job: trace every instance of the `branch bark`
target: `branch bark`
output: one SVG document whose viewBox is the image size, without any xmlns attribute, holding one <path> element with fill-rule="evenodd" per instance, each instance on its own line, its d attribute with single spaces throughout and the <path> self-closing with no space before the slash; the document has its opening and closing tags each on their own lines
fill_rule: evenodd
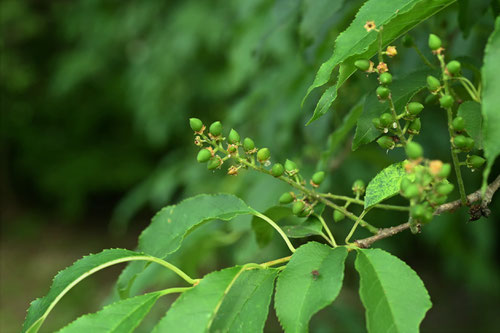
<svg viewBox="0 0 500 333">
<path fill-rule="evenodd" d="M 381 228 L 377 234 L 373 236 L 355 241 L 354 243 L 361 248 L 368 248 L 375 242 L 382 239 L 390 237 L 405 230 L 410 228 L 410 223 L 406 222 L 397 226 L 385 228 Z M 489 203 L 490 203 L 494 194 L 500 187 L 500 174 L 487 188 L 483 198 L 481 195 L 481 190 L 478 190 L 468 195 L 466 200 L 470 203 L 478 201 L 482 199 L 481 207 L 486 210 Z M 462 206 L 461 200 L 456 200 L 439 206 L 433 215 L 440 215 L 441 213 L 454 210 Z"/>
</svg>

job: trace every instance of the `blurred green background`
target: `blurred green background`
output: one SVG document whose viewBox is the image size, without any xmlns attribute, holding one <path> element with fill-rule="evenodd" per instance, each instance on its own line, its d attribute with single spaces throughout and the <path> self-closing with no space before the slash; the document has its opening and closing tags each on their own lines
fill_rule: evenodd
<svg viewBox="0 0 500 333">
<path fill-rule="evenodd" d="M 357 73 L 343 86 L 331 112 L 311 125 L 305 127 L 321 91 L 315 91 L 301 109 L 300 103 L 319 66 L 331 55 L 335 38 L 349 25 L 362 1 L 293 0 L 187 1 L 119 1 L 115 0 L 35 1 L 4 0 L 0 3 L 1 49 L 0 93 L 1 97 L 1 249 L 0 332 L 18 332 L 30 301 L 45 294 L 55 273 L 85 254 L 112 247 L 135 248 L 137 236 L 158 209 L 196 194 L 224 192 L 235 193 L 261 211 L 275 204 L 285 186 L 267 176 L 244 172 L 236 177 L 226 176 L 224 171 L 210 172 L 197 163 L 188 117 L 196 116 L 207 123 L 221 119 L 226 132 L 232 127 L 272 150 L 273 160 L 295 159 L 307 176 L 319 167 L 329 172 L 324 190 L 349 195 L 352 182 L 359 177 L 367 182 L 384 167 L 404 157 L 398 150 L 387 153 L 371 143 L 348 155 L 352 134 L 332 143 L 326 138 L 342 123 L 344 116 L 365 94 L 377 88 L 376 78 Z M 401 257 L 420 274 L 430 293 L 434 306 L 422 324 L 422 332 L 497 332 L 500 306 L 499 232 L 500 198 L 493 200 L 491 218 L 468 223 L 466 210 L 440 216 L 416 237 L 408 232 L 376 244 Z M 278 239 L 264 249 L 258 249 L 247 218 L 228 223 L 213 223 L 195 231 L 175 260 L 182 268 L 198 277 L 212 270 L 247 261 L 269 260 L 286 254 L 286 249 Z M 432 57 L 426 46 L 428 33 L 436 33 L 445 41 L 448 55 L 461 58 L 469 78 L 477 83 L 483 50 L 499 8 L 497 1 L 460 1 L 410 32 L 427 57 Z M 60 303 L 42 329 L 53 332 L 81 314 L 95 311 L 107 300 L 120 267 L 97 274 L 80 285 Z M 311 332 L 364 332 L 363 308 L 357 296 L 358 278 L 349 264 L 344 289 L 335 304 L 314 317 Z M 427 106 L 422 117 L 423 129 L 417 140 L 424 145 L 428 157 L 450 161 L 445 115 L 433 104 Z M 396 40 L 399 55 L 389 63 L 395 79 L 424 66 L 413 49 L 404 49 Z M 369 220 L 378 227 L 404 222 L 405 215 L 382 211 L 371 214 Z M 172 299 L 165 299 L 137 331 L 147 331 Z M 467 192 L 478 189 L 481 174 L 464 170 Z M 272 310 L 266 331 L 280 331 Z M 339 235 L 347 233 L 348 222 L 334 227 Z M 500 172 L 497 162 L 492 178 Z M 165 285 L 161 275 L 155 278 Z"/>
</svg>

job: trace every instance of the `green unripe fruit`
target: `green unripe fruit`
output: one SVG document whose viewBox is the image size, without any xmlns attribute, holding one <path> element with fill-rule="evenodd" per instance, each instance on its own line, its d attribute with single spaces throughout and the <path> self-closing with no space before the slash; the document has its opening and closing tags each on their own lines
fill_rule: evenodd
<svg viewBox="0 0 500 333">
<path fill-rule="evenodd" d="M 475 143 L 474 139 L 473 139 L 470 137 L 466 137 L 466 142 L 464 150 L 469 151 L 473 149 L 474 147 L 474 143 Z"/>
<path fill-rule="evenodd" d="M 401 192 L 405 193 L 406 188 L 412 185 L 413 185 L 413 183 L 411 179 L 407 176 L 406 176 L 402 179 L 400 187 Z"/>
<path fill-rule="evenodd" d="M 359 179 L 353 183 L 352 189 L 355 194 L 359 194 L 361 195 L 364 193 L 365 189 L 365 184 L 363 180 Z"/>
<path fill-rule="evenodd" d="M 382 128 L 383 126 L 382 127 L 381 122 L 379 118 L 373 118 L 372 120 L 372 124 L 377 128 Z"/>
<path fill-rule="evenodd" d="M 213 170 L 219 167 L 221 163 L 219 159 L 215 157 L 213 158 L 212 158 L 208 161 L 207 168 L 209 170 Z"/>
<path fill-rule="evenodd" d="M 335 222 L 339 222 L 343 220 L 345 218 L 345 214 L 337 210 L 334 210 L 333 214 L 333 218 Z"/>
<path fill-rule="evenodd" d="M 217 136 L 221 135 L 222 131 L 222 125 L 220 121 L 216 121 L 210 125 L 209 130 L 210 134 L 214 135 L 212 136 Z"/>
<path fill-rule="evenodd" d="M 209 161 L 212 156 L 211 151 L 207 149 L 203 149 L 199 151 L 197 155 L 197 161 L 200 163 L 205 163 L 208 161 Z"/>
<path fill-rule="evenodd" d="M 455 117 L 452 122 L 452 126 L 455 131 L 460 132 L 464 130 L 465 126 L 465 120 L 461 117 Z"/>
<path fill-rule="evenodd" d="M 381 136 L 377 141 L 377 142 L 381 148 L 386 149 L 393 149 L 395 146 L 395 144 L 392 138 L 388 136 Z"/>
<path fill-rule="evenodd" d="M 436 186 L 436 192 L 441 195 L 445 196 L 449 194 L 453 191 L 454 187 L 454 185 L 450 183 L 442 183 Z"/>
<path fill-rule="evenodd" d="M 317 185 L 320 185 L 323 181 L 325 177 L 325 172 L 321 171 L 314 173 L 312 177 L 312 182 Z"/>
<path fill-rule="evenodd" d="M 468 156 L 466 161 L 467 167 L 471 168 L 472 169 L 477 169 L 481 167 L 486 161 L 485 159 L 479 156 L 475 155 L 472 155 Z"/>
<path fill-rule="evenodd" d="M 358 70 L 367 71 L 370 67 L 370 61 L 366 59 L 358 59 L 360 60 L 356 60 L 354 64 L 356 68 L 360 69 Z"/>
<path fill-rule="evenodd" d="M 191 129 L 196 132 L 198 132 L 203 128 L 203 124 L 201 120 L 197 118 L 190 118 L 189 120 Z"/>
<path fill-rule="evenodd" d="M 438 95 L 434 94 L 430 94 L 426 96 L 424 103 L 427 104 L 431 104 L 435 103 L 438 99 Z"/>
<path fill-rule="evenodd" d="M 383 127 L 390 127 L 390 124 L 391 126 L 393 122 L 393 118 L 391 114 L 387 113 L 383 113 L 380 117 L 380 122 Z"/>
<path fill-rule="evenodd" d="M 407 109 L 409 113 L 415 116 L 419 114 L 423 109 L 425 107 L 420 103 L 416 102 L 412 102 L 407 105 Z"/>
<path fill-rule="evenodd" d="M 453 97 L 449 95 L 443 95 L 439 100 L 440 104 L 442 108 L 449 108 L 453 105 L 454 101 Z"/>
<path fill-rule="evenodd" d="M 429 207 L 425 212 L 423 216 L 420 219 L 421 223 L 427 223 L 431 221 L 433 217 L 433 212 L 432 212 Z"/>
<path fill-rule="evenodd" d="M 430 49 L 435 51 L 441 47 L 442 43 L 439 37 L 434 34 L 430 34 L 429 36 L 428 43 Z"/>
<path fill-rule="evenodd" d="M 437 173 L 438 177 L 443 178 L 447 178 L 451 171 L 451 165 L 448 163 L 446 163 L 442 165 L 441 170 Z"/>
<path fill-rule="evenodd" d="M 280 204 L 287 204 L 291 203 L 294 199 L 293 195 L 289 192 L 285 192 L 280 196 L 279 201 Z"/>
<path fill-rule="evenodd" d="M 292 172 L 298 170 L 298 168 L 295 162 L 292 161 L 288 159 L 285 162 L 285 170 L 289 172 Z"/>
<path fill-rule="evenodd" d="M 376 90 L 376 93 L 378 97 L 380 100 L 384 100 L 387 99 L 390 93 L 390 89 L 387 89 L 389 88 L 383 86 L 379 86 Z"/>
<path fill-rule="evenodd" d="M 419 134 L 419 132 L 421 128 L 421 122 L 420 118 L 416 118 L 418 119 L 413 120 L 410 124 L 408 128 L 408 132 L 411 134 Z"/>
<path fill-rule="evenodd" d="M 388 85 L 388 84 L 392 83 L 392 75 L 390 73 L 386 72 L 385 72 L 381 74 L 380 74 L 379 78 L 379 82 L 384 85 Z"/>
<path fill-rule="evenodd" d="M 438 79 L 431 75 L 429 75 L 426 80 L 428 89 L 432 92 L 435 92 L 439 90 L 441 86 L 441 82 Z"/>
<path fill-rule="evenodd" d="M 412 206 L 410 212 L 412 217 L 415 219 L 419 220 L 425 216 L 426 212 L 426 207 L 423 205 L 419 204 L 419 205 Z"/>
<path fill-rule="evenodd" d="M 243 143 L 243 147 L 245 151 L 250 151 L 254 149 L 255 147 L 254 141 L 248 137 L 244 139 Z"/>
<path fill-rule="evenodd" d="M 430 195 L 428 198 L 429 202 L 430 202 L 436 205 L 440 205 L 446 202 L 447 198 L 447 196 L 445 195 L 441 195 L 437 194 L 439 195 Z"/>
<path fill-rule="evenodd" d="M 237 147 L 233 145 L 232 145 L 228 147 L 228 152 L 232 154 L 235 153 L 236 153 L 237 149 Z"/>
<path fill-rule="evenodd" d="M 418 186 L 415 184 L 411 184 L 407 186 L 402 191 L 404 196 L 410 199 L 418 197 L 420 193 L 419 190 Z"/>
<path fill-rule="evenodd" d="M 449 73 L 453 75 L 454 75 L 458 74 L 461 70 L 461 65 L 459 61 L 453 60 L 448 63 L 446 67 Z"/>
<path fill-rule="evenodd" d="M 280 177 L 284 172 L 284 168 L 282 164 L 281 163 L 278 163 L 274 164 L 271 170 L 272 175 L 275 177 Z"/>
<path fill-rule="evenodd" d="M 240 142 L 240 136 L 237 131 L 236 131 L 233 129 L 232 128 L 228 136 L 228 142 L 232 144 L 236 144 Z"/>
<path fill-rule="evenodd" d="M 257 153 L 257 160 L 258 158 L 259 162 L 263 162 L 267 161 L 270 157 L 270 150 L 267 148 L 261 148 Z"/>
<path fill-rule="evenodd" d="M 294 215 L 298 215 L 304 210 L 305 204 L 303 201 L 298 201 L 294 203 L 292 207 L 292 212 Z"/>
<path fill-rule="evenodd" d="M 409 48 L 413 46 L 414 45 L 414 41 L 413 37 L 408 34 L 407 34 L 403 37 L 402 42 L 403 46 Z"/>
<path fill-rule="evenodd" d="M 462 149 L 466 147 L 467 143 L 467 139 L 465 136 L 461 135 L 454 136 L 453 143 L 456 148 Z"/>
<path fill-rule="evenodd" d="M 423 149 L 421 145 L 415 142 L 408 142 L 405 149 L 406 151 L 406 153 L 409 159 L 415 160 L 421 158 L 423 155 Z"/>
</svg>

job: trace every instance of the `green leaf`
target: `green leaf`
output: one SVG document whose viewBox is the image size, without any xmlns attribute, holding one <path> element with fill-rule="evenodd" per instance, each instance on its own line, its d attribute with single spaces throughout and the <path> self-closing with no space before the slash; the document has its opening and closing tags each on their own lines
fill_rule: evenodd
<svg viewBox="0 0 500 333">
<path fill-rule="evenodd" d="M 289 262 L 278 278 L 275 299 L 276 313 L 285 332 L 307 332 L 310 319 L 316 313 L 333 302 L 340 292 L 344 274 L 344 264 L 347 254 L 346 248 L 340 247 L 333 249 L 325 245 L 314 242 L 310 242 L 297 249 Z"/>
<path fill-rule="evenodd" d="M 369 333 L 379 333 L 399 332 L 403 333 L 419 332 L 419 326 L 425 315 L 432 305 L 427 291 L 423 283 L 416 273 L 405 263 L 396 257 L 380 249 L 358 249 L 355 267 L 360 275 L 360 287 L 359 291 L 362 302 L 366 310 L 366 324 Z"/>
<path fill-rule="evenodd" d="M 267 315 L 275 277 L 278 272 L 274 269 L 253 269 L 249 270 L 243 266 L 238 266 L 207 274 L 196 287 L 183 293 L 173 304 L 167 313 L 155 328 L 153 332 L 161 332 L 192 333 L 212 331 L 229 332 L 262 332 Z"/>
<path fill-rule="evenodd" d="M 462 117 L 465 121 L 465 128 L 468 134 L 474 139 L 475 143 L 475 147 L 478 149 L 482 149 L 482 121 L 481 106 L 479 103 L 472 101 L 466 101 L 460 105 L 460 106 L 456 115 Z"/>
<path fill-rule="evenodd" d="M 96 313 L 85 315 L 77 319 L 59 331 L 57 333 L 69 333 L 90 332 L 94 333 L 123 332 L 132 332 L 140 324 L 143 319 L 149 312 L 159 297 L 164 294 L 161 292 L 155 292 L 130 298 L 116 302 L 105 307 Z"/>
<path fill-rule="evenodd" d="M 138 260 L 149 261 L 154 258 L 145 254 L 123 249 L 112 249 L 105 250 L 97 254 L 93 254 L 82 258 L 57 274 L 54 279 L 48 294 L 44 297 L 36 300 L 32 302 L 27 314 L 23 327 L 22 332 L 37 332 L 40 327 L 52 309 L 63 296 L 73 287 L 82 280 L 92 274 L 109 266 L 125 262 Z"/>
<path fill-rule="evenodd" d="M 462 32 L 464 39 L 467 39 L 470 33 L 472 27 L 476 24 L 482 21 L 482 17 L 487 10 L 490 5 L 491 0 L 458 0 L 459 7 L 458 20 L 460 29 Z"/>
<path fill-rule="evenodd" d="M 390 111 L 388 102 L 383 103 L 378 100 L 375 89 L 366 97 L 364 105 L 363 112 L 358 119 L 355 135 L 353 140 L 352 151 L 356 150 L 362 145 L 367 144 L 371 142 L 382 134 L 372 123 L 372 119 L 380 117 L 385 112 Z M 411 73 L 399 79 L 394 80 L 390 87 L 395 107 L 398 112 L 402 111 L 408 102 L 420 91 L 426 86 L 426 77 L 433 72 L 429 70 L 420 70 Z"/>
<path fill-rule="evenodd" d="M 329 82 L 334 69 L 340 65 L 339 75 L 336 84 L 324 92 L 308 124 L 322 116 L 337 97 L 337 91 L 348 78 L 355 72 L 354 61 L 361 58 L 370 58 L 377 53 L 378 45 L 377 41 L 378 35 L 374 30 L 367 32 L 364 26 L 367 21 L 374 21 L 377 27 L 383 26 L 383 39 L 382 44 L 385 46 L 420 23 L 455 1 L 456 0 L 395 0 L 391 1 L 379 0 L 369 0 L 361 7 L 352 23 L 336 40 L 334 52 L 330 59 L 323 63 L 317 73 L 314 81 L 306 93 L 305 100 L 312 90 Z"/>
<path fill-rule="evenodd" d="M 251 224 L 256 237 L 257 244 L 262 248 L 268 245 L 274 235 L 275 231 L 267 222 L 256 216 L 253 216 Z M 279 206 L 273 206 L 265 211 L 263 214 L 265 215 L 275 222 L 293 215 L 291 210 L 289 207 Z"/>
<path fill-rule="evenodd" d="M 190 230 L 204 222 L 216 219 L 228 221 L 239 215 L 250 214 L 254 211 L 249 207 L 240 199 L 235 196 L 227 194 L 221 194 L 211 195 L 203 194 L 187 199 L 176 205 L 168 206 L 159 211 L 153 218 L 151 223 L 142 233 L 139 238 L 139 249 L 144 252 L 160 258 L 164 258 L 168 255 L 178 250 L 185 236 Z M 128 297 L 129 291 L 137 275 L 144 270 L 145 265 L 141 263 L 131 263 L 123 271 L 118 280 L 118 286 L 119 292 L 122 298 Z"/>
<path fill-rule="evenodd" d="M 310 216 L 304 223 L 297 225 L 287 225 L 282 227 L 282 229 L 288 237 L 293 238 L 300 238 L 307 237 L 315 235 L 322 235 L 322 224 L 316 217 Z"/>
<path fill-rule="evenodd" d="M 364 208 L 366 209 L 399 193 L 401 180 L 406 174 L 402 161 L 391 165 L 385 168 L 372 179 L 367 186 L 364 201 L 365 201 Z"/>
<path fill-rule="evenodd" d="M 485 190 L 491 168 L 495 160 L 500 153 L 500 112 L 497 111 L 500 104 L 500 70 L 498 64 L 498 59 L 500 59 L 500 17 L 497 17 L 495 24 L 495 29 L 489 38 L 485 51 L 484 62 L 482 69 L 482 84 L 483 88 L 482 95 L 483 131 L 483 145 L 487 164 L 484 170 L 483 177 L 483 190 Z"/>
</svg>

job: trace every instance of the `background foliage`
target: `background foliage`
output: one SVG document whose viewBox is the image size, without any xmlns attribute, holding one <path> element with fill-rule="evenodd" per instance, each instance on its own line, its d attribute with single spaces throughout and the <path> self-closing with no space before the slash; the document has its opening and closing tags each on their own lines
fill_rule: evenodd
<svg viewBox="0 0 500 333">
<path fill-rule="evenodd" d="M 53 273 L 86 253 L 114 244 L 133 248 L 137 232 L 160 207 L 198 193 L 230 192 L 239 195 L 253 207 L 263 211 L 275 203 L 284 185 L 252 172 L 229 178 L 219 171 L 213 174 L 197 163 L 187 120 L 191 115 L 207 121 L 222 120 L 226 131 L 233 126 L 244 136 L 251 136 L 261 146 L 269 146 L 275 158 L 297 160 L 307 175 L 318 167 L 329 170 L 328 187 L 347 194 L 355 178 L 371 179 L 378 171 L 401 158 L 399 151 L 387 154 L 374 145 L 364 145 L 348 156 L 339 168 L 339 162 L 351 148 L 352 125 L 344 116 L 378 85 L 358 72 L 340 88 L 334 110 L 305 128 L 323 91 L 316 88 L 301 109 L 301 102 L 320 65 L 330 57 L 336 36 L 347 27 L 363 1 L 261 0 L 221 1 L 58 1 L 46 2 L 5 0 L 0 4 L 1 44 L 0 91 L 1 95 L 2 273 L 2 327 L 7 331 L 17 331 L 32 295 L 44 293 Z M 380 242 L 380 246 L 399 256 L 419 272 L 433 298 L 434 306 L 421 328 L 431 331 L 444 325 L 452 331 L 493 330 L 499 302 L 500 286 L 498 231 L 499 208 L 494 207 L 491 218 L 467 224 L 465 211 L 441 216 L 416 238 L 408 233 Z M 195 276 L 229 264 L 263 260 L 286 252 L 278 241 L 260 249 L 250 230 L 251 219 L 243 216 L 233 223 L 202 226 L 186 239 L 186 248 L 176 255 L 177 264 Z M 441 35 L 449 54 L 473 64 L 465 74 L 477 81 L 485 44 L 499 10 L 494 1 L 463 1 L 454 4 L 410 32 L 424 51 L 429 32 Z M 346 331 L 362 331 L 362 308 L 355 295 L 359 283 L 354 273 L 347 270 L 345 287 L 336 303 L 318 315 L 315 331 L 327 330 L 332 323 Z M 430 157 L 449 161 L 444 114 L 435 106 L 426 106 L 420 139 Z M 396 80 L 423 66 L 417 54 L 396 42 L 399 54 L 390 64 Z M 26 274 L 25 284 L 34 272 L 40 273 L 40 288 L 21 296 L 12 291 L 26 290 L 15 279 Z M 383 211 L 374 216 L 376 226 L 388 226 L 405 215 Z M 60 322 L 48 321 L 46 329 L 59 327 L 78 312 L 68 302 L 66 318 L 60 306 Z M 469 193 L 480 184 L 480 173 L 464 172 Z M 58 241 L 48 247 L 50 240 L 67 237 L 93 239 L 82 244 Z M 97 293 L 88 311 L 95 310 L 109 288 Z M 8 294 L 19 299 L 19 306 L 6 309 Z M 107 234 L 110 223 L 119 228 L 110 241 Z M 57 258 L 56 252 L 68 252 L 68 258 Z M 343 130 L 324 140 L 339 126 Z M 269 329 L 276 329 L 276 321 L 270 320 Z M 76 289 L 74 303 L 81 303 Z M 28 263 L 20 268 L 19 261 Z"/>
</svg>

